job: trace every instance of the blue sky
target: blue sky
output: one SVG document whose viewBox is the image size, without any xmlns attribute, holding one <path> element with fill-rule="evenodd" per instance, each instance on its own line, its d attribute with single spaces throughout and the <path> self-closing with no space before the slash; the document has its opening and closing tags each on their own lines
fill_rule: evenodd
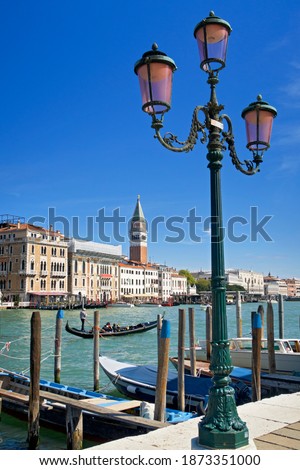
<svg viewBox="0 0 300 470">
<path fill-rule="evenodd" d="M 285 277 L 300 277 L 299 237 L 300 119 L 300 61 L 298 44 L 300 13 L 300 1 L 269 0 L 245 2 L 229 0 L 193 1 L 165 0 L 156 4 L 144 1 L 54 0 L 3 0 L 0 5 L 1 72 L 0 77 L 1 103 L 0 126 L 1 176 L 1 213 L 21 215 L 28 219 L 39 218 L 47 227 L 51 214 L 64 219 L 54 219 L 56 229 L 73 232 L 101 241 L 96 217 L 101 213 L 108 217 L 118 213 L 123 218 L 118 229 L 124 254 L 128 254 L 127 223 L 132 215 L 138 193 L 146 217 L 151 228 L 159 216 L 165 221 L 157 226 L 157 241 L 149 241 L 149 256 L 152 261 L 192 270 L 210 269 L 209 232 L 204 231 L 204 221 L 209 215 L 209 177 L 205 146 L 199 143 L 190 154 L 176 154 L 165 149 L 153 138 L 150 117 L 142 112 L 138 81 L 133 71 L 134 64 L 154 42 L 174 60 L 178 68 L 174 75 L 172 109 L 165 117 L 165 131 L 173 131 L 182 141 L 188 136 L 193 108 L 207 103 L 209 96 L 206 74 L 200 70 L 197 45 L 193 35 L 194 27 L 212 10 L 231 24 L 226 68 L 221 71 L 217 93 L 218 99 L 232 119 L 237 149 L 241 160 L 251 157 L 247 149 L 244 121 L 240 117 L 241 111 L 261 93 L 264 99 L 277 108 L 278 116 L 274 122 L 271 147 L 267 153 L 260 173 L 252 177 L 244 176 L 233 167 L 227 151 L 224 155 L 222 177 L 223 209 L 224 224 L 226 229 L 235 216 L 247 222 L 234 225 L 235 237 L 245 235 L 247 239 L 240 244 L 225 237 L 225 260 L 227 268 L 238 267 Z M 270 241 L 259 235 L 251 241 L 250 214 L 256 214 L 257 221 L 268 220 L 264 227 Z M 192 209 L 203 221 L 197 224 L 196 233 L 202 242 L 191 240 L 186 218 Z M 170 232 L 166 224 L 173 217 L 180 217 L 178 225 L 185 235 L 180 242 L 176 242 L 178 233 Z M 118 245 L 111 222 L 105 221 L 105 236 Z"/>
</svg>

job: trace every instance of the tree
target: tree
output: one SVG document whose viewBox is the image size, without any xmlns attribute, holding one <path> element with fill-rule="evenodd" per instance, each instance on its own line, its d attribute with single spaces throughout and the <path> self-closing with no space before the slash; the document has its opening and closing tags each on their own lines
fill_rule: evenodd
<svg viewBox="0 0 300 470">
<path fill-rule="evenodd" d="M 202 291 L 210 291 L 211 289 L 211 282 L 210 280 L 202 279 L 198 279 L 196 282 L 197 291 L 198 293 Z"/>
<path fill-rule="evenodd" d="M 243 286 L 234 284 L 232 286 L 231 284 L 227 284 L 226 286 L 226 290 L 229 291 L 245 291 L 245 288 Z"/>
<path fill-rule="evenodd" d="M 187 278 L 187 283 L 191 286 L 195 285 L 196 284 L 196 280 L 195 279 L 189 271 L 185 269 L 183 269 L 179 271 L 179 275 L 183 276 Z"/>
</svg>

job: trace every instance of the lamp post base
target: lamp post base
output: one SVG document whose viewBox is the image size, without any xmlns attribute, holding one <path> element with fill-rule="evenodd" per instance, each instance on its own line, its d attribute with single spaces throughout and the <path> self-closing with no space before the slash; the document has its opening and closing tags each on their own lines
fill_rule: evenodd
<svg viewBox="0 0 300 470">
<path fill-rule="evenodd" d="M 247 428 L 241 431 L 233 431 L 235 430 L 227 431 L 220 431 L 216 429 L 210 430 L 203 428 L 202 429 L 199 423 L 199 434 L 198 443 L 202 446 L 214 449 L 235 449 L 249 445 L 248 430 Z"/>
<path fill-rule="evenodd" d="M 247 446 L 249 442 L 249 432 L 245 422 L 240 419 L 237 412 L 233 389 L 229 386 L 221 387 L 214 386 L 210 389 L 208 407 L 206 415 L 199 423 L 199 444 L 203 446 L 215 449 L 234 449 Z"/>
</svg>

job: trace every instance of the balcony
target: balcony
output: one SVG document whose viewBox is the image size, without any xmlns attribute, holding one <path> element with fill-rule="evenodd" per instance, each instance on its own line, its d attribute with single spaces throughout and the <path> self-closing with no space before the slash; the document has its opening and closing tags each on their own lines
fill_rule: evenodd
<svg viewBox="0 0 300 470">
<path fill-rule="evenodd" d="M 51 271 L 51 277 L 55 277 L 59 278 L 60 277 L 66 277 L 67 275 L 67 273 L 62 271 Z"/>
<path fill-rule="evenodd" d="M 42 270 L 41 269 L 40 274 L 41 277 L 46 276 L 48 275 L 48 271 L 46 270 Z"/>
</svg>

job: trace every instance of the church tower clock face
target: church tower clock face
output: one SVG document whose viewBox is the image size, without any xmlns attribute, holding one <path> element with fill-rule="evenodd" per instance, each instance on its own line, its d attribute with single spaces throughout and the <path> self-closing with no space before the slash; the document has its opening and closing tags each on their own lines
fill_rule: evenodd
<svg viewBox="0 0 300 470">
<path fill-rule="evenodd" d="M 135 231 L 146 231 L 146 227 L 144 222 L 140 221 L 134 221 L 132 224 L 132 229 Z"/>
</svg>

